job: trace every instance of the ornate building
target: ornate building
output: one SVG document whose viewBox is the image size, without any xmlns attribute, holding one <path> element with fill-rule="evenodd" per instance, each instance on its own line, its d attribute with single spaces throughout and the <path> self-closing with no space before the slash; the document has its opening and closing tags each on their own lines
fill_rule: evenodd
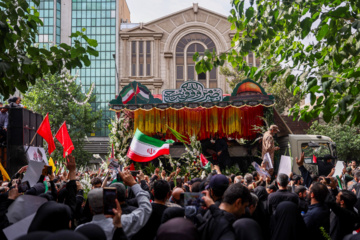
<svg viewBox="0 0 360 240">
<path fill-rule="evenodd" d="M 229 92 L 228 85 L 225 80 L 225 77 L 219 74 L 219 69 L 214 69 L 210 72 L 197 74 L 195 70 L 195 64 L 193 60 L 193 56 L 195 52 L 203 53 L 205 49 L 214 50 L 218 54 L 225 52 L 231 48 L 231 40 L 234 34 L 230 29 L 231 24 L 227 21 L 227 17 L 212 11 L 199 7 L 198 4 L 193 4 L 193 6 L 147 23 L 129 24 L 121 24 L 121 29 L 119 33 L 119 53 L 117 56 L 119 90 L 133 81 L 140 82 L 151 90 L 153 94 L 161 94 L 162 90 L 178 88 L 184 81 L 191 80 L 195 80 L 203 83 L 205 87 L 210 88 L 221 87 L 224 92 Z M 255 65 L 255 60 L 250 53 L 247 59 Z"/>
</svg>

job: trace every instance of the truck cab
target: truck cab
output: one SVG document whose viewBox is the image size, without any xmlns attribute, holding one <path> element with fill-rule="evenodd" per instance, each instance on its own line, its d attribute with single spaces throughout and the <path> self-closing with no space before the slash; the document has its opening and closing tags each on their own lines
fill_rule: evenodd
<svg viewBox="0 0 360 240">
<path fill-rule="evenodd" d="M 314 173 L 318 173 L 317 164 L 313 164 L 313 159 L 316 158 L 320 160 L 324 157 L 324 155 L 330 154 L 336 159 L 337 156 L 336 151 L 336 145 L 329 137 L 320 135 L 307 135 L 289 134 L 289 150 L 288 155 L 293 158 L 292 167 L 292 171 L 296 174 L 301 175 L 297 164 L 296 163 L 296 157 L 300 158 L 302 152 L 305 152 L 305 157 L 304 166 L 310 171 Z"/>
</svg>

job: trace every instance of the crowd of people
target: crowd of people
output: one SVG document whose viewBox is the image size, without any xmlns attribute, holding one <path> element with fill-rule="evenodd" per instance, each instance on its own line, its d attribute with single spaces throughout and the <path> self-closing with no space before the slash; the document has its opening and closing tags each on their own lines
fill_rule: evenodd
<svg viewBox="0 0 360 240">
<path fill-rule="evenodd" d="M 107 239 L 159 240 L 166 239 L 205 239 L 210 240 L 225 239 L 258 240 L 316 239 L 351 240 L 360 239 L 359 229 L 360 191 L 360 172 L 353 163 L 344 169 L 343 176 L 350 184 L 347 190 L 341 188 L 336 179 L 329 176 L 311 174 L 304 166 L 304 154 L 296 161 L 302 175 L 274 174 L 272 178 L 263 179 L 257 172 L 247 173 L 243 176 L 228 176 L 221 174 L 220 169 L 217 165 L 213 166 L 214 170 L 203 179 L 198 178 L 188 179 L 188 174 L 180 177 L 180 168 L 168 175 L 165 171 L 156 170 L 152 176 L 146 176 L 141 170 L 132 172 L 127 169 L 120 171 L 76 171 L 75 159 L 70 155 L 65 169 L 48 175 L 44 169 L 36 184 L 23 193 L 19 193 L 19 186 L 27 167 L 22 167 L 10 181 L 1 183 L 0 204 L 0 226 L 3 230 L 12 225 L 33 214 L 28 227 L 20 226 L 26 232 L 16 239 Z M 110 212 L 106 209 L 106 192 L 109 188 L 117 193 Z M 91 179 L 91 190 L 85 195 L 80 180 L 87 173 Z M 7 239 L 6 235 L 1 230 L 0 239 Z"/>
</svg>

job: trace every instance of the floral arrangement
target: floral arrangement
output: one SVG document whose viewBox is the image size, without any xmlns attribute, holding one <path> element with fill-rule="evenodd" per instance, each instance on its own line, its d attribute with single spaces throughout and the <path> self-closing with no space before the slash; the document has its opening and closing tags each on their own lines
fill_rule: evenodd
<svg viewBox="0 0 360 240">
<path fill-rule="evenodd" d="M 114 150 L 114 156 L 117 160 L 118 158 L 119 163 L 124 165 L 125 167 L 128 163 L 128 161 L 126 157 L 128 146 L 129 148 L 129 139 L 132 138 L 133 134 L 131 123 L 131 117 L 128 112 L 121 112 L 119 117 L 116 116 L 114 120 L 111 120 L 111 124 L 109 124 L 109 128 L 110 132 L 109 136 L 110 140 L 109 142 L 110 144 L 110 150 L 109 157 L 111 157 L 112 151 L 112 147 Z"/>
<path fill-rule="evenodd" d="M 196 136 L 192 136 L 191 138 L 190 136 L 190 144 L 188 145 L 184 143 L 185 149 L 186 152 L 182 154 L 181 158 L 178 160 L 181 161 L 181 166 L 185 167 L 185 171 L 190 173 L 190 178 L 194 178 L 198 177 L 203 178 L 206 176 L 206 172 L 201 166 L 200 153 L 201 155 L 202 150 L 200 141 L 197 141 Z"/>
<path fill-rule="evenodd" d="M 91 183 L 91 179 L 88 173 L 84 173 L 81 179 L 80 178 L 80 183 L 82 186 L 84 194 L 83 196 L 84 196 L 85 201 L 87 200 L 87 196 L 89 192 L 90 191 L 92 186 Z"/>
</svg>

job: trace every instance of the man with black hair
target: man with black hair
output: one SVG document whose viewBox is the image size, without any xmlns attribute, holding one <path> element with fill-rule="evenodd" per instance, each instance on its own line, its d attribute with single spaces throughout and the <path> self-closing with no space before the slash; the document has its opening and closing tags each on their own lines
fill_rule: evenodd
<svg viewBox="0 0 360 240">
<path fill-rule="evenodd" d="M 282 173 L 280 173 L 277 177 L 277 183 L 279 187 L 279 191 L 278 189 L 275 193 L 269 195 L 268 200 L 270 214 L 275 212 L 276 208 L 278 204 L 284 201 L 289 201 L 293 202 L 297 205 L 299 203 L 299 199 L 297 195 L 288 191 L 287 188 L 288 182 L 289 184 L 289 179 L 287 175 Z"/>
<path fill-rule="evenodd" d="M 247 188 L 240 183 L 236 183 L 228 187 L 224 194 L 223 200 L 219 208 L 215 204 L 208 191 L 206 192 L 206 196 L 203 197 L 205 204 L 209 209 L 206 213 L 202 219 L 202 223 L 198 228 L 199 233 L 202 235 L 201 239 L 214 240 L 224 239 L 229 240 L 235 239 L 235 237 L 232 226 L 236 219 L 240 217 L 245 214 L 245 210 L 249 203 L 251 197 L 250 192 Z"/>
<path fill-rule="evenodd" d="M 336 184 L 335 180 L 333 180 L 330 185 L 332 194 L 327 200 L 327 204 L 330 208 L 332 210 L 330 214 L 330 235 L 333 240 L 339 239 L 343 239 L 347 234 L 351 234 L 355 228 L 355 224 L 359 221 L 359 216 L 354 210 L 354 206 L 357 200 L 356 195 L 352 192 L 348 190 L 342 190 L 339 192 L 337 191 Z M 332 196 L 336 196 L 336 201 Z"/>
<path fill-rule="evenodd" d="M 126 199 L 127 191 L 123 183 L 116 182 L 109 185 L 111 186 L 108 187 L 115 187 L 117 190 L 117 199 L 120 205 L 122 212 L 122 214 L 129 214 L 138 208 L 135 207 L 130 205 L 129 206 L 126 202 Z"/>
<path fill-rule="evenodd" d="M 318 182 L 314 182 L 310 187 L 309 198 L 310 196 L 310 205 L 307 212 L 304 216 L 304 221 L 308 229 L 310 238 L 315 240 L 324 239 L 321 229 L 322 227 L 328 234 L 330 227 L 330 223 L 329 219 L 330 217 L 330 213 L 329 208 L 325 205 L 325 201 L 329 193 L 327 186 Z"/>
<path fill-rule="evenodd" d="M 153 187 L 151 191 L 154 197 L 154 201 L 155 202 L 151 203 L 152 207 L 152 212 L 150 217 L 148 221 L 144 227 L 136 234 L 132 238 L 132 240 L 138 240 L 136 239 L 147 240 L 145 239 L 153 240 L 155 237 L 158 229 L 161 223 L 162 216 L 167 207 L 165 204 L 171 195 L 170 184 L 164 180 L 154 181 Z"/>
<path fill-rule="evenodd" d="M 307 191 L 306 187 L 300 185 L 295 187 L 295 193 L 299 198 L 299 210 L 302 212 L 306 213 L 308 209 L 308 202 L 306 201 L 307 197 Z"/>
<path fill-rule="evenodd" d="M 102 184 L 102 182 L 100 178 L 96 177 L 91 180 L 92 189 L 99 188 L 101 188 Z"/>
<path fill-rule="evenodd" d="M 267 186 L 266 189 L 266 190 L 269 195 L 275 193 L 277 191 L 277 187 L 273 184 L 271 184 Z"/>
<path fill-rule="evenodd" d="M 221 174 L 216 174 L 218 175 L 215 175 L 211 178 L 209 183 L 210 195 L 213 200 L 214 200 L 216 206 L 219 207 L 222 201 L 222 200 L 224 193 L 228 187 L 229 186 L 229 182 L 226 176 Z"/>
</svg>

